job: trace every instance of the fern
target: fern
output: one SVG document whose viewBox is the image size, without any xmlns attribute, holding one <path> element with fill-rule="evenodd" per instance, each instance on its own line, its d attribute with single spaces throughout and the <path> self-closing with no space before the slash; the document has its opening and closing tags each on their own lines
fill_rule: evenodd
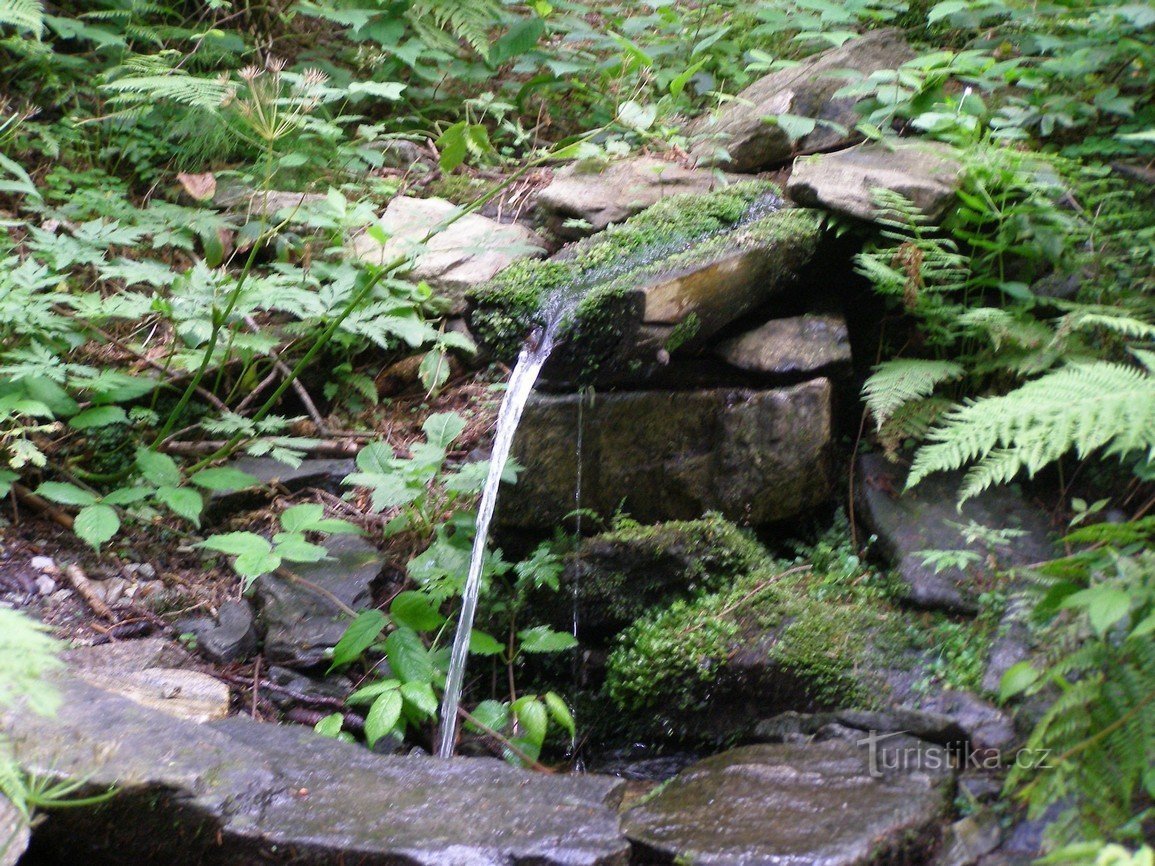
<svg viewBox="0 0 1155 866">
<path fill-rule="evenodd" d="M 451 34 L 453 39 L 464 41 L 482 56 L 489 56 L 489 32 L 500 22 L 502 9 L 499 0 L 414 0 L 410 6 L 407 15 L 419 37 L 431 44 L 445 43 L 445 33 Z"/>
<path fill-rule="evenodd" d="M 1005 395 L 977 400 L 946 413 L 943 423 L 929 432 L 929 444 L 920 449 L 914 461 L 908 483 L 911 487 L 933 472 L 958 469 L 974 462 L 959 493 L 962 502 L 995 484 L 1009 481 L 1024 468 L 1031 475 L 1072 449 L 1082 458 L 1102 448 L 1107 455 L 1143 454 L 1155 459 L 1155 376 L 1148 370 L 1114 362 L 1075 363 L 1032 381 Z"/>
<path fill-rule="evenodd" d="M 940 383 L 959 379 L 965 371 L 960 364 L 948 361 L 910 359 L 898 359 L 881 363 L 863 386 L 864 399 L 876 422 L 878 429 L 882 429 L 890 417 L 908 402 L 930 396 Z"/>
<path fill-rule="evenodd" d="M 163 100 L 194 108 L 215 111 L 221 106 L 230 92 L 229 84 L 218 79 L 205 79 L 174 71 L 162 74 L 130 76 L 106 83 L 102 88 L 114 94 L 109 101 L 115 105 L 140 106 Z"/>
<path fill-rule="evenodd" d="M 43 14 L 43 5 L 41 0 L 0 0 L 0 27 L 10 26 L 19 31 L 31 32 L 38 40 L 43 34 L 44 25 Z"/>
</svg>

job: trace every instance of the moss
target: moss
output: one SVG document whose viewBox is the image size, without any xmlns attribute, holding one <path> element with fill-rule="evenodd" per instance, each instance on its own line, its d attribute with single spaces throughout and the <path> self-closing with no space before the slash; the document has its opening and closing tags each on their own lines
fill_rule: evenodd
<svg viewBox="0 0 1155 866">
<path fill-rule="evenodd" d="M 476 336 L 497 358 L 512 359 L 532 327 L 544 323 L 543 300 L 568 286 L 583 295 L 562 329 L 568 343 L 580 345 L 585 358 L 612 356 L 614 350 L 631 342 L 639 321 L 642 300 L 637 289 L 660 276 L 694 268 L 747 246 L 785 239 L 798 240 L 808 256 L 819 236 L 817 221 L 809 212 L 786 210 L 759 219 L 759 202 L 776 200 L 777 188 L 766 181 L 747 181 L 707 195 L 682 195 L 669 198 L 626 221 L 573 245 L 549 261 L 521 261 L 470 293 L 471 326 Z M 580 365 L 588 374 L 590 361 Z"/>
<path fill-rule="evenodd" d="M 428 186 L 428 197 L 442 198 L 458 205 L 468 205 L 473 203 L 490 188 L 489 183 L 483 179 L 457 174 L 444 174 Z"/>
</svg>

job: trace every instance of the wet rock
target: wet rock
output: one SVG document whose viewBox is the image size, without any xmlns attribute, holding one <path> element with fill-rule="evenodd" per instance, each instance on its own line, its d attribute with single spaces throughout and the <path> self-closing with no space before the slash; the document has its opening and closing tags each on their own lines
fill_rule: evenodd
<svg viewBox="0 0 1155 866">
<path fill-rule="evenodd" d="M 841 73 L 848 70 L 866 76 L 878 70 L 896 68 L 915 56 L 897 29 L 880 29 L 849 41 L 839 47 L 820 53 L 792 67 L 763 77 L 742 91 L 716 115 L 699 118 L 689 128 L 690 135 L 703 139 L 692 151 L 702 164 L 720 164 L 727 169 L 740 172 L 753 172 L 784 162 L 797 153 L 831 150 L 858 140 L 857 133 L 837 129 L 818 123 L 812 131 L 793 142 L 785 128 L 765 121 L 767 116 L 785 114 L 831 122 L 852 131 L 859 119 L 853 98 L 835 99 L 834 94 L 848 82 Z"/>
<path fill-rule="evenodd" d="M 348 681 L 342 677 L 320 679 L 277 665 L 271 665 L 267 674 L 269 680 L 280 689 L 271 691 L 269 697 L 276 705 L 286 708 L 302 703 L 343 709 L 342 703 L 351 691 Z M 378 670 L 383 677 L 386 675 Z"/>
<path fill-rule="evenodd" d="M 787 194 L 799 205 L 824 209 L 863 220 L 874 220 L 887 213 L 878 204 L 875 191 L 881 189 L 898 193 L 911 202 L 919 212 L 936 223 L 953 202 L 962 181 L 962 167 L 951 147 L 937 143 L 921 141 L 917 143 L 897 146 L 867 144 L 834 153 L 811 156 L 797 160 L 787 186 Z"/>
<path fill-rule="evenodd" d="M 599 394 L 582 409 L 582 507 L 612 515 L 620 505 L 639 522 L 693 519 L 713 510 L 734 521 L 761 524 L 795 515 L 826 500 L 832 482 L 826 462 L 831 424 L 829 381 L 817 379 L 796 386 L 772 390 L 718 389 L 683 392 L 630 392 Z M 530 399 L 515 440 L 514 455 L 525 469 L 517 484 L 503 491 L 497 514 L 506 526 L 553 528 L 572 510 L 577 481 L 578 395 L 538 395 Z"/>
<path fill-rule="evenodd" d="M 544 375 L 554 381 L 637 381 L 662 365 L 673 352 L 697 350 L 707 345 L 714 334 L 746 313 L 786 293 L 816 250 L 821 231 L 812 212 L 782 208 L 772 183 L 749 181 L 706 195 L 673 196 L 625 222 L 564 249 L 548 261 L 519 263 L 471 294 L 470 327 L 477 339 L 497 358 L 514 359 L 531 328 L 544 324 L 546 301 L 561 290 L 573 291 L 574 311 L 559 333 Z"/>
<path fill-rule="evenodd" d="M 450 314 L 459 314 L 465 310 L 464 294 L 467 289 L 482 284 L 519 259 L 539 257 L 545 255 L 545 244 L 533 231 L 517 223 L 504 223 L 476 214 L 469 214 L 457 220 L 423 244 L 422 240 L 428 232 L 461 210 L 458 206 L 443 199 L 421 199 L 400 195 L 391 201 L 378 222 L 378 227 L 387 237 L 384 243 L 370 233 L 363 234 L 354 241 L 354 252 L 359 258 L 377 264 L 387 264 L 402 256 L 417 255 L 409 275 L 411 279 L 425 281 L 450 302 Z"/>
<path fill-rule="evenodd" d="M 1016 734 L 1013 720 L 1011 716 L 973 693 L 950 690 L 945 690 L 924 699 L 923 706 L 927 714 L 941 716 L 952 720 L 964 733 L 974 750 L 1005 749 L 1016 741 Z"/>
<path fill-rule="evenodd" d="M 578 550 L 566 558 L 563 584 L 574 591 L 555 598 L 565 602 L 563 616 L 572 617 L 572 601 L 576 593 L 582 645 L 605 646 L 608 640 L 649 609 L 695 593 L 716 589 L 765 560 L 766 552 L 754 539 L 721 517 L 711 516 L 700 520 L 671 522 L 650 526 L 639 526 L 601 534 L 583 541 Z"/>
<path fill-rule="evenodd" d="M 580 162 L 557 171 L 549 185 L 539 193 L 537 204 L 551 230 L 560 238 L 574 240 L 602 230 L 611 224 L 620 222 L 672 195 L 686 193 L 705 193 L 725 184 L 725 179 L 710 170 L 686 168 L 676 163 L 651 157 L 642 156 L 616 161 L 609 164 Z M 572 225 L 570 221 L 578 221 L 584 225 Z"/>
<path fill-rule="evenodd" d="M 15 866 L 27 849 L 30 837 L 30 828 L 24 815 L 4 794 L 0 792 L 0 866 Z"/>
<path fill-rule="evenodd" d="M 895 862 L 919 862 L 918 855 L 933 846 L 937 821 L 946 810 L 952 785 L 949 772 L 928 769 L 930 760 L 917 759 L 894 771 L 867 750 L 838 739 L 822 743 L 747 746 L 707 759 L 682 772 L 654 798 L 629 810 L 623 817 L 623 828 L 638 850 L 666 862 L 691 862 L 708 866 L 793 866 L 863 866 Z M 927 749 L 909 740 L 907 756 L 931 754 Z"/>
<path fill-rule="evenodd" d="M 75 681 L 61 682 L 63 704 L 56 718 L 48 720 L 6 707 L 0 709 L 0 725 L 11 738 L 21 766 L 50 776 L 86 779 L 86 792 L 117 785 L 117 797 L 100 808 L 59 810 L 35 832 L 33 848 L 50 862 L 204 864 L 248 864 L 273 860 L 305 864 L 347 863 L 431 866 L 506 866 L 513 862 L 573 866 L 626 866 L 629 849 L 613 809 L 622 783 L 605 778 L 553 776 L 524 772 L 492 759 L 433 760 L 425 758 L 376 756 L 359 746 L 321 738 L 308 729 L 264 725 L 239 717 L 201 726 L 170 717 L 103 690 Z"/>
<path fill-rule="evenodd" d="M 181 620 L 174 624 L 174 629 L 178 634 L 191 633 L 197 638 L 197 650 L 211 661 L 223 664 L 246 659 L 257 650 L 257 636 L 252 609 L 246 600 L 230 600 L 221 605 L 216 619 L 205 616 Z"/>
<path fill-rule="evenodd" d="M 247 489 L 212 491 L 205 507 L 203 519 L 207 523 L 218 522 L 242 510 L 258 507 L 269 501 L 271 486 L 289 493 L 296 493 L 306 489 L 317 488 L 333 493 L 342 492 L 341 483 L 345 476 L 356 471 L 355 462 L 349 459 L 304 459 L 298 466 L 294 467 L 271 458 L 245 456 L 229 462 L 228 466 L 252 476 L 261 484 Z"/>
<path fill-rule="evenodd" d="M 716 353 L 725 361 L 735 367 L 749 372 L 777 376 L 811 376 L 829 368 L 849 364 L 851 359 L 850 344 L 845 320 L 841 316 L 825 315 L 804 315 L 797 317 L 772 320 L 761 326 L 720 344 Z"/>
<path fill-rule="evenodd" d="M 904 493 L 905 471 L 878 454 L 861 455 L 857 469 L 856 496 L 860 519 L 877 535 L 882 554 L 893 563 L 905 587 L 905 600 L 918 607 L 957 613 L 975 613 L 978 594 L 1004 585 L 997 571 L 1049 559 L 1056 555 L 1049 538 L 1050 523 L 1046 515 L 1009 486 L 998 486 L 965 503 L 961 513 L 956 509 L 957 493 L 962 478 L 957 474 L 940 473 L 927 478 L 912 490 Z M 952 566 L 936 573 L 932 565 L 927 565 L 920 551 L 971 550 L 979 557 L 964 569 Z M 968 542 L 962 531 L 969 520 L 993 529 L 1009 529 L 1022 533 L 991 549 L 978 540 Z M 990 560 L 996 561 L 998 569 L 991 567 Z"/>
<path fill-rule="evenodd" d="M 294 573 L 305 582 L 297 582 L 275 574 L 262 575 L 255 584 L 260 623 L 264 631 L 264 654 L 270 663 L 297 668 L 315 667 L 325 661 L 328 652 L 338 641 L 351 621 L 341 604 L 359 612 L 372 603 L 371 585 L 381 574 L 384 561 L 375 547 L 358 536 L 338 535 L 327 540 L 330 559 L 315 563 L 302 563 L 294 566 Z"/>
<path fill-rule="evenodd" d="M 997 819 L 991 812 L 981 812 L 952 823 L 945 829 L 941 848 L 933 861 L 932 866 L 974 866 L 982 857 L 995 849 L 1000 844 L 1002 832 Z"/>
</svg>

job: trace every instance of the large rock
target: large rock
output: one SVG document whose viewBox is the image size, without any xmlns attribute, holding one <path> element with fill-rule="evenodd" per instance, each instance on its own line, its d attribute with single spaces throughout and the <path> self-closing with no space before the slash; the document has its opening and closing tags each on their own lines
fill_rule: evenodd
<svg viewBox="0 0 1155 866">
<path fill-rule="evenodd" d="M 550 229 L 560 238 L 575 240 L 622 221 L 672 195 L 684 193 L 707 193 L 724 183 L 714 171 L 686 168 L 674 162 L 643 156 L 613 162 L 608 165 L 581 161 L 556 172 L 551 182 L 538 196 L 537 205 Z M 580 226 L 567 224 L 575 220 L 585 224 Z"/>
<path fill-rule="evenodd" d="M 814 214 L 800 209 L 781 209 L 776 187 L 766 182 L 748 181 L 707 195 L 673 197 L 606 231 L 564 249 L 549 261 L 517 263 L 471 295 L 470 328 L 479 341 L 499 358 L 513 359 L 533 327 L 546 325 L 551 316 L 561 315 L 558 343 L 545 369 L 547 378 L 602 382 L 638 377 L 645 367 L 668 359 L 670 352 L 701 348 L 724 326 L 785 292 L 814 253 L 821 234 Z"/>
<path fill-rule="evenodd" d="M 359 746 L 321 738 L 308 729 L 277 727 L 238 717 L 202 726 L 175 719 L 90 685 L 67 679 L 59 684 L 64 703 L 54 721 L 12 708 L 0 708 L 0 726 L 11 739 L 21 767 L 50 777 L 85 779 L 84 790 L 94 792 L 115 785 L 118 792 L 110 803 L 96 808 L 56 810 L 34 833 L 33 851 L 46 862 L 199 864 L 227 866 L 274 862 L 302 864 L 357 863 L 366 866 L 507 866 L 511 863 L 626 866 L 630 855 L 613 808 L 621 783 L 602 777 L 549 776 L 521 771 L 493 759 L 434 760 L 429 758 L 377 756 Z"/>
<path fill-rule="evenodd" d="M 889 210 L 879 206 L 876 190 L 887 190 L 903 196 L 924 216 L 933 223 L 939 221 L 954 201 L 962 181 L 963 169 L 952 148 L 939 143 L 922 141 L 898 146 L 867 144 L 834 153 L 811 156 L 797 160 L 787 186 L 787 194 L 800 205 L 825 209 L 847 216 L 869 221 L 890 214 Z"/>
<path fill-rule="evenodd" d="M 724 342 L 717 349 L 718 355 L 729 364 L 745 371 L 775 376 L 802 376 L 813 375 L 828 368 L 848 365 L 851 360 L 851 349 L 845 320 L 841 316 L 808 314 L 796 317 L 772 320 L 759 327 Z"/>
<path fill-rule="evenodd" d="M 641 523 L 695 518 L 714 510 L 735 521 L 762 524 L 796 515 L 827 500 L 831 481 L 827 458 L 831 431 L 830 382 L 820 378 L 795 386 L 772 390 L 714 389 L 684 392 L 630 392 L 599 394 L 582 408 L 581 506 L 609 516 L 621 507 Z M 529 402 L 514 442 L 514 455 L 524 468 L 517 484 L 504 490 L 498 507 L 499 519 L 504 525 L 548 529 L 556 526 L 573 508 L 578 482 L 579 406 L 584 398 L 577 395 L 535 395 Z"/>
<path fill-rule="evenodd" d="M 654 798 L 627 811 L 623 817 L 624 830 L 639 850 L 654 857 L 656 862 L 685 862 L 710 866 L 868 866 L 919 861 L 935 843 L 938 819 L 945 813 L 953 787 L 950 773 L 940 769 L 944 751 L 904 737 L 891 740 L 892 754 L 904 760 L 880 759 L 879 753 L 838 740 L 800 745 L 760 745 L 735 749 L 700 762 L 683 771 Z"/>
<path fill-rule="evenodd" d="M 916 606 L 956 613 L 976 613 L 978 594 L 1006 585 L 1000 574 L 1007 569 L 1053 558 L 1056 552 L 1049 538 L 1050 522 L 1046 514 L 1009 486 L 997 486 L 968 501 L 959 513 L 956 507 L 957 493 L 962 478 L 957 474 L 935 474 L 904 494 L 905 469 L 876 454 L 861 455 L 856 472 L 856 500 L 860 518 L 877 536 L 881 552 L 892 562 L 905 587 L 905 600 Z M 926 562 L 925 551 L 970 551 L 975 557 L 963 569 L 952 565 L 938 571 Z M 982 527 L 1012 530 L 1019 534 L 991 547 L 978 537 L 968 541 L 964 531 L 971 520 Z"/>
<path fill-rule="evenodd" d="M 372 584 L 381 574 L 385 562 L 374 546 L 358 536 L 338 535 L 327 540 L 330 558 L 320 562 L 295 565 L 294 572 L 301 580 L 294 580 L 275 574 L 262 575 L 256 583 L 256 596 L 260 612 L 259 619 L 265 631 L 264 654 L 270 663 L 299 668 L 315 667 L 326 660 L 328 651 L 338 642 L 351 621 L 346 609 L 357 611 L 365 609 L 372 604 Z"/>
<path fill-rule="evenodd" d="M 308 488 L 322 489 L 332 493 L 342 493 L 341 483 L 344 477 L 356 471 L 355 461 L 347 459 L 306 458 L 295 467 L 270 457 L 243 456 L 229 462 L 228 466 L 252 476 L 259 484 L 249 488 L 232 490 L 215 490 L 210 494 L 203 517 L 207 523 L 219 521 L 239 511 L 264 505 L 275 492 L 297 493 Z"/>
<path fill-rule="evenodd" d="M 563 583 L 573 591 L 566 594 L 567 612 L 572 616 L 574 602 L 577 606 L 579 636 L 584 645 L 602 645 L 650 608 L 701 592 L 716 590 L 766 560 L 767 552 L 748 534 L 716 514 L 700 520 L 670 522 L 649 526 L 633 526 L 597 535 L 582 542 L 578 550 L 566 558 Z"/>
<path fill-rule="evenodd" d="M 460 212 L 460 207 L 443 199 L 421 199 L 400 195 L 392 200 L 378 221 L 378 228 L 388 236 L 384 243 L 367 232 L 354 240 L 354 252 L 362 259 L 382 266 L 404 256 L 415 256 L 409 275 L 412 279 L 425 281 L 450 303 L 450 313 L 455 315 L 465 311 L 464 294 L 466 290 L 483 283 L 519 259 L 539 257 L 545 255 L 545 244 L 533 231 L 517 223 L 504 223 L 476 214 L 466 214 L 424 242 L 428 232 Z"/>
<path fill-rule="evenodd" d="M 865 77 L 876 70 L 897 68 L 915 56 L 897 29 L 881 29 L 849 41 L 840 47 L 823 52 L 792 67 L 763 77 L 742 91 L 715 116 L 707 116 L 694 122 L 689 129 L 690 135 L 703 139 L 692 151 L 702 164 L 720 163 L 718 152 L 723 149 L 731 158 L 723 167 L 740 172 L 752 172 L 785 162 L 797 153 L 831 150 L 857 140 L 857 133 L 852 131 L 859 119 L 853 98 L 834 99 L 834 94 L 846 84 L 845 71 L 856 72 Z M 788 114 L 834 123 L 850 131 L 842 131 L 820 123 L 809 133 L 793 142 L 784 127 L 767 122 L 766 116 Z"/>
</svg>

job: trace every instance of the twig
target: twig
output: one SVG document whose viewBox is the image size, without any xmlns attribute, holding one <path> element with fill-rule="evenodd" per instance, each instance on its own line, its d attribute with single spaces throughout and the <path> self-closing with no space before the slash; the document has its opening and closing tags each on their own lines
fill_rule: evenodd
<svg viewBox="0 0 1155 866">
<path fill-rule="evenodd" d="M 291 369 L 279 358 L 274 357 L 274 369 L 285 377 L 291 377 L 292 386 L 319 431 L 324 435 L 326 434 L 326 426 L 323 419 L 311 397 L 298 377 L 293 377 Z M 245 315 L 244 321 L 254 333 L 259 333 L 260 327 L 251 316 Z"/>
<path fill-rule="evenodd" d="M 531 769 L 542 773 L 555 774 L 555 770 L 540 763 L 511 742 L 508 738 L 481 722 L 462 707 L 458 707 L 458 714 L 466 721 L 481 729 L 483 733 L 495 739 L 522 761 Z"/>
<path fill-rule="evenodd" d="M 356 440 L 328 439 L 310 446 L 296 449 L 309 455 L 338 457 L 355 456 L 363 446 Z M 214 453 L 226 444 L 224 440 L 186 441 L 170 441 L 163 444 L 159 450 L 170 455 L 185 456 L 197 456 Z"/>
<path fill-rule="evenodd" d="M 344 613 L 353 618 L 357 617 L 357 612 L 328 590 L 294 573 L 282 566 L 274 572 L 277 576 L 302 586 L 328 599 Z"/>
<path fill-rule="evenodd" d="M 106 619 L 112 620 L 116 618 L 112 611 L 96 591 L 91 581 L 79 566 L 75 564 L 68 564 L 61 570 L 64 576 L 82 599 L 96 614 Z"/>
<path fill-rule="evenodd" d="M 73 517 L 62 511 L 43 498 L 33 493 L 26 487 L 19 483 L 13 483 L 11 488 L 17 499 L 22 503 L 43 514 L 61 526 L 69 530 L 73 529 L 74 521 Z"/>
</svg>

